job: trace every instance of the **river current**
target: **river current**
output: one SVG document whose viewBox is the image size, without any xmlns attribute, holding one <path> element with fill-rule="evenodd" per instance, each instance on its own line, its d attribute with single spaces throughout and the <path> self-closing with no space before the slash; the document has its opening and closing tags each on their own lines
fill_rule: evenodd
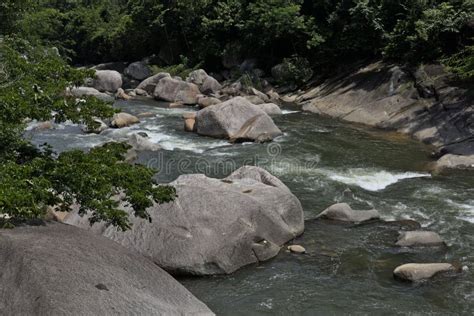
<svg viewBox="0 0 474 316">
<path fill-rule="evenodd" d="M 294 242 L 306 247 L 307 255 L 297 255 L 282 251 L 276 258 L 261 264 L 246 267 L 231 275 L 200 278 L 185 278 L 179 279 L 194 295 L 205 303 L 218 315 L 313 315 L 360 314 L 414 315 L 425 314 L 448 315 L 473 314 L 474 305 L 474 172 L 454 171 L 440 175 L 429 174 L 427 166 L 433 149 L 402 135 L 350 124 L 289 108 L 284 110 L 284 115 L 273 118 L 285 135 L 268 144 L 247 143 L 231 145 L 225 141 L 203 137 L 184 132 L 181 114 L 195 109 L 168 109 L 165 104 L 151 101 L 120 101 L 114 105 L 132 114 L 151 112 L 153 116 L 142 119 L 140 124 L 128 128 L 107 131 L 100 135 L 87 135 L 82 133 L 79 126 L 67 123 L 47 131 L 26 133 L 37 144 L 49 143 L 58 152 L 73 149 L 87 149 L 111 140 L 124 140 L 133 133 L 146 132 L 152 142 L 160 144 L 164 150 L 140 154 L 140 162 L 159 169 L 156 178 L 159 182 L 169 182 L 186 173 L 204 173 L 213 177 L 223 177 L 244 164 L 252 164 L 265 168 L 281 179 L 300 200 L 305 212 L 305 233 Z M 423 229 L 437 231 L 448 244 L 447 248 L 401 249 L 393 246 L 397 236 L 397 229 L 384 224 L 344 225 L 313 219 L 325 208 L 337 202 L 348 202 L 354 209 L 377 209 L 385 220 L 414 220 L 420 223 Z M 392 272 L 397 265 L 411 262 L 455 262 L 463 267 L 463 272 L 457 276 L 443 277 L 416 284 L 401 283 L 393 279 Z"/>
</svg>

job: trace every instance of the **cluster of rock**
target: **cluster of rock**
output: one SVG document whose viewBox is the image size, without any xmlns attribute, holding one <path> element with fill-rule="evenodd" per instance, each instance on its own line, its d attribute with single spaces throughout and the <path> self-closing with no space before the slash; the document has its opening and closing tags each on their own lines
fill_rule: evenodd
<svg viewBox="0 0 474 316">
<path fill-rule="evenodd" d="M 122 72 L 136 79 L 146 77 L 135 88 L 126 90 L 122 89 L 124 75 L 120 74 L 117 70 L 96 70 L 96 77 L 90 81 L 90 87 L 75 87 L 70 90 L 71 95 L 78 97 L 93 96 L 105 101 L 114 101 L 113 94 L 117 98 L 127 100 L 134 97 L 151 97 L 161 101 L 169 102 L 171 107 L 178 107 L 190 105 L 197 106 L 202 110 L 196 113 L 188 113 L 184 115 L 185 130 L 205 136 L 228 139 L 232 142 L 250 141 L 263 142 L 269 141 L 282 134 L 270 116 L 282 115 L 280 107 L 271 101 L 279 98 L 278 94 L 271 89 L 264 93 L 252 87 L 246 87 L 239 81 L 224 85 L 201 69 L 191 72 L 186 80 L 177 77 L 173 77 L 168 73 L 160 73 L 147 77 L 150 73 L 143 68 L 144 64 L 132 63 Z M 106 126 L 121 128 L 138 122 L 138 118 L 131 118 L 128 114 L 121 113 L 119 118 L 114 117 L 110 124 L 98 121 L 99 128 L 89 129 L 85 127 L 84 132 L 100 133 L 104 131 Z M 112 64 L 118 69 L 118 65 Z M 106 67 L 102 65 L 99 69 Z"/>
<path fill-rule="evenodd" d="M 393 273 L 395 278 L 402 280 L 411 282 L 424 280 L 445 272 L 460 272 L 459 268 L 450 263 L 409 263 L 400 266 L 395 269 Z M 355 223 L 360 223 L 380 219 L 379 211 L 375 210 L 355 211 L 347 203 L 339 203 L 331 206 L 319 214 L 317 218 L 322 218 L 337 221 Z M 436 247 L 445 246 L 445 243 L 437 233 L 430 231 L 401 231 L 395 245 L 399 247 Z"/>
</svg>

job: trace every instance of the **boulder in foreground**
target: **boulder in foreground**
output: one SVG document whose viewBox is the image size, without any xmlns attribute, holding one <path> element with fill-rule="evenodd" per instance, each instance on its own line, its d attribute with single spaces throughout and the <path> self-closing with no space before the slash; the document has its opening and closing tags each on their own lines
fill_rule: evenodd
<svg viewBox="0 0 474 316">
<path fill-rule="evenodd" d="M 231 273 L 244 266 L 270 259 L 278 254 L 282 245 L 300 235 L 304 229 L 303 212 L 300 202 L 281 181 L 263 169 L 247 166 L 239 169 L 225 179 L 214 179 L 199 174 L 183 175 L 171 184 L 177 189 L 178 198 L 172 203 L 154 206 L 148 210 L 152 218 L 152 223 L 130 216 L 133 226 L 130 231 L 121 232 L 112 227 L 96 224 L 91 228 L 87 219 L 74 214 L 68 216 L 65 222 L 87 229 L 91 229 L 119 243 L 128 248 L 133 249 L 150 258 L 159 266 L 173 273 L 180 274 L 207 275 Z"/>
<path fill-rule="evenodd" d="M 405 264 L 398 267 L 394 270 L 394 277 L 400 280 L 413 282 L 415 281 L 419 281 L 431 278 L 436 275 L 442 273 L 450 272 L 454 272 L 459 271 L 452 264 L 448 263 L 425 263 L 421 264 L 415 263 L 408 263 L 410 264 Z"/>
<path fill-rule="evenodd" d="M 318 218 L 326 218 L 332 220 L 342 221 L 349 222 L 362 222 L 375 219 L 379 219 L 380 216 L 377 210 L 373 210 L 357 211 L 352 209 L 348 204 L 344 203 L 339 203 L 331 206 L 318 215 Z"/>
<path fill-rule="evenodd" d="M 0 275 L 0 310 L 3 315 L 178 315 L 214 315 L 207 306 L 195 298 L 191 293 L 165 272 L 148 259 L 111 241 L 75 227 L 57 223 L 48 223 L 44 226 L 28 226 L 7 230 L 0 230 L 0 264 L 2 268 Z"/>
<path fill-rule="evenodd" d="M 281 130 L 274 123 L 270 116 L 257 106 L 253 105 L 243 97 L 237 97 L 222 103 L 210 106 L 198 112 L 196 119 L 196 129 L 198 134 L 211 137 L 229 139 L 235 141 L 269 141 L 282 134 Z"/>
</svg>

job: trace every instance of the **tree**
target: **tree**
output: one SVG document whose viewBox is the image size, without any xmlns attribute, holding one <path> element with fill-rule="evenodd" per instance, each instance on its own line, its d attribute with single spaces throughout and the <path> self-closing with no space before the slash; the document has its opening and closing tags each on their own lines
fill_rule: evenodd
<svg viewBox="0 0 474 316">
<path fill-rule="evenodd" d="M 123 162 L 129 146 L 124 144 L 109 144 L 86 153 L 79 151 L 65 152 L 58 156 L 46 146 L 38 149 L 23 138 L 24 122 L 31 119 L 63 122 L 68 119 L 78 123 L 93 124 L 93 117 L 110 117 L 114 112 L 111 106 L 92 98 L 78 99 L 64 95 L 65 88 L 80 83 L 87 77 L 92 75 L 90 71 L 79 70 L 68 66 L 55 50 L 31 45 L 27 41 L 15 38 L 7 37 L 0 40 L 0 55 L 3 74 L 0 85 L 0 214 L 4 214 L 3 225 L 9 225 L 21 221 L 43 217 L 49 207 L 55 207 L 63 211 L 69 210 L 74 203 L 79 205 L 81 214 L 91 212 L 91 222 L 104 221 L 125 230 L 130 227 L 127 213 L 119 209 L 119 203 L 125 203 L 132 207 L 136 216 L 150 219 L 146 209 L 155 203 L 165 203 L 173 200 L 175 196 L 175 188 L 167 186 L 158 186 L 153 183 L 152 178 L 154 171 L 141 166 L 131 165 Z"/>
</svg>

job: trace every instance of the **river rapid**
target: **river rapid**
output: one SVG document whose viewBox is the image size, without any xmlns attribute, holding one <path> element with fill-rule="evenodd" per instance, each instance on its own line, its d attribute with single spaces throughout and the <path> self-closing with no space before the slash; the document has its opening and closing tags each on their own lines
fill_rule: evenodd
<svg viewBox="0 0 474 316">
<path fill-rule="evenodd" d="M 169 109 L 162 102 L 136 101 L 118 101 L 115 106 L 133 114 L 152 112 L 153 116 L 142 120 L 140 124 L 127 128 L 107 131 L 100 135 L 84 135 L 77 125 L 67 123 L 50 130 L 38 132 L 29 131 L 26 136 L 39 145 L 47 142 L 58 152 L 74 149 L 87 149 L 112 140 L 124 140 L 133 133 L 146 132 L 152 142 L 160 144 L 164 150 L 158 152 L 140 153 L 139 162 L 159 169 L 155 179 L 164 183 L 174 180 L 182 173 L 204 173 L 213 177 L 223 177 L 244 164 L 253 164 L 265 168 L 281 179 L 300 200 L 305 212 L 305 233 L 294 242 L 303 245 L 308 253 L 304 255 L 290 254 L 284 250 L 275 258 L 265 263 L 246 267 L 231 275 L 200 278 L 183 278 L 179 279 L 194 295 L 205 303 L 218 315 L 265 315 L 406 314 L 471 315 L 474 311 L 474 180 L 474 172 L 451 172 L 441 175 L 431 175 L 427 170 L 431 148 L 402 135 L 346 123 L 289 108 L 284 110 L 284 115 L 273 118 L 285 135 L 268 144 L 249 143 L 230 145 L 226 141 L 207 138 L 184 132 L 181 114 L 195 109 Z M 423 249 L 401 249 L 393 246 L 397 236 L 397 227 L 386 224 L 344 225 L 313 219 L 325 208 L 337 202 L 348 202 L 354 209 L 378 209 L 384 220 L 416 220 L 424 229 L 437 231 L 448 244 L 447 248 Z M 392 270 L 399 265 L 407 262 L 456 262 L 465 268 L 458 276 L 439 277 L 427 282 L 412 284 L 398 282 L 392 278 Z"/>
</svg>

